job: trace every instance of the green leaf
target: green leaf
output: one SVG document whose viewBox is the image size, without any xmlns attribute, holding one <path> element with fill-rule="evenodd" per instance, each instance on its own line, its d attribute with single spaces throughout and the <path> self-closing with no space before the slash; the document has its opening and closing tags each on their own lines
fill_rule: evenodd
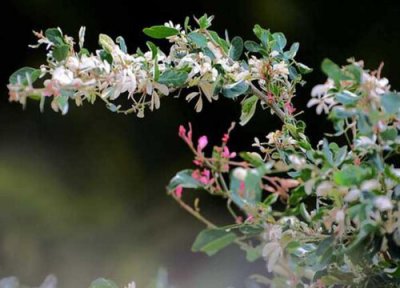
<svg viewBox="0 0 400 288">
<path fill-rule="evenodd" d="M 222 249 L 226 247 L 235 241 L 236 235 L 232 232 L 228 232 L 223 229 L 206 229 L 201 231 L 193 244 L 192 249 L 193 252 L 203 252 L 210 256 L 215 254 Z"/>
<path fill-rule="evenodd" d="M 312 220 L 311 216 L 307 210 L 307 209 L 304 203 L 301 203 L 300 206 L 300 213 L 303 218 L 306 222 L 311 223 L 312 221 Z"/>
<path fill-rule="evenodd" d="M 254 34 L 255 34 L 260 41 L 261 41 L 265 48 L 268 47 L 268 43 L 271 39 L 272 41 L 271 35 L 269 31 L 261 27 L 260 25 L 256 24 L 253 29 Z"/>
<path fill-rule="evenodd" d="M 346 106 L 350 106 L 355 105 L 358 101 L 360 97 L 357 95 L 346 90 L 345 91 L 338 93 L 335 94 L 335 99 L 340 103 Z"/>
<path fill-rule="evenodd" d="M 277 33 L 273 33 L 272 36 L 275 41 L 275 45 L 273 45 L 272 50 L 283 51 L 284 47 L 286 46 L 287 42 L 286 38 L 283 33 L 279 32 L 275 32 Z"/>
<path fill-rule="evenodd" d="M 293 59 L 296 55 L 298 51 L 299 47 L 299 43 L 298 42 L 294 42 L 296 43 L 293 43 L 289 51 L 288 51 L 283 54 L 289 59 Z"/>
<path fill-rule="evenodd" d="M 89 56 L 90 56 L 90 54 L 89 50 L 85 48 L 81 48 L 79 52 L 79 56 L 84 56 L 82 55 Z"/>
<path fill-rule="evenodd" d="M 246 235 L 259 235 L 264 231 L 264 227 L 262 225 L 256 224 L 242 224 L 238 227 L 240 232 Z"/>
<path fill-rule="evenodd" d="M 102 61 L 106 61 L 110 64 L 112 64 L 113 60 L 113 59 L 112 55 L 108 52 L 104 50 L 101 50 L 100 53 L 100 57 Z"/>
<path fill-rule="evenodd" d="M 231 197 L 234 203 L 241 208 L 248 206 L 252 207 L 261 201 L 262 191 L 260 183 L 268 168 L 266 164 L 257 168 L 249 169 L 244 182 L 243 183 L 231 174 L 230 181 L 230 185 Z"/>
<path fill-rule="evenodd" d="M 312 72 L 313 70 L 313 69 L 309 67 L 302 63 L 296 63 L 296 65 L 301 74 L 307 74 Z"/>
<path fill-rule="evenodd" d="M 265 164 L 261 156 L 258 154 L 254 152 L 241 152 L 240 155 L 243 159 L 251 164 L 256 167 L 260 166 Z"/>
<path fill-rule="evenodd" d="M 279 194 L 277 193 L 273 193 L 271 194 L 265 198 L 263 202 L 264 206 L 270 206 L 274 204 L 278 200 L 279 196 Z"/>
<path fill-rule="evenodd" d="M 122 36 L 118 36 L 116 39 L 116 41 L 119 45 L 122 52 L 123 51 L 125 53 L 127 53 L 127 48 L 126 43 L 123 37 Z"/>
<path fill-rule="evenodd" d="M 152 53 L 152 60 L 154 60 L 158 54 L 158 48 L 153 42 L 149 41 L 147 41 L 146 44 Z"/>
<path fill-rule="evenodd" d="M 184 188 L 190 188 L 195 189 L 202 188 L 203 186 L 204 185 L 192 177 L 193 170 L 187 169 L 188 170 L 183 170 L 177 173 L 170 181 L 170 182 L 167 187 L 167 190 L 170 191 L 174 190 L 177 186 L 181 186 Z"/>
<path fill-rule="evenodd" d="M 98 278 L 90 284 L 89 288 L 118 288 L 117 284 L 114 282 L 110 280 L 102 278 Z"/>
<path fill-rule="evenodd" d="M 393 128 L 387 128 L 387 129 L 381 132 L 381 136 L 383 140 L 388 141 L 394 141 L 396 138 L 398 134 L 397 129 Z"/>
<path fill-rule="evenodd" d="M 343 167 L 340 171 L 338 171 L 333 174 L 333 178 L 336 184 L 346 186 L 358 185 L 360 184 L 371 176 L 371 172 L 369 168 L 358 166 L 352 165 L 348 165 Z"/>
<path fill-rule="evenodd" d="M 189 30 L 190 26 L 189 21 L 190 23 L 190 17 L 186 16 L 188 17 L 185 17 L 184 24 L 184 28 L 186 32 Z"/>
<path fill-rule="evenodd" d="M 178 87 L 183 85 L 186 81 L 188 77 L 188 73 L 183 71 L 178 71 L 170 69 L 163 72 L 160 76 L 158 80 L 159 83 L 164 85 Z"/>
<path fill-rule="evenodd" d="M 45 31 L 45 35 L 47 39 L 55 45 L 60 45 L 65 44 L 62 33 L 61 32 L 58 28 L 50 28 Z"/>
<path fill-rule="evenodd" d="M 262 251 L 262 247 L 260 246 L 255 247 L 243 248 L 245 250 L 246 254 L 246 260 L 249 262 L 253 262 L 260 258 L 262 256 L 261 249 Z"/>
<path fill-rule="evenodd" d="M 229 57 L 236 61 L 237 60 L 239 60 L 243 52 L 243 46 L 244 48 L 243 39 L 240 37 L 237 36 L 232 39 L 230 48 L 229 49 Z"/>
<path fill-rule="evenodd" d="M 234 98 L 243 94 L 248 90 L 249 86 L 245 81 L 242 81 L 231 84 L 230 84 L 223 86 L 222 91 L 222 93 L 225 97 L 230 98 Z"/>
<path fill-rule="evenodd" d="M 340 68 L 339 66 L 329 59 L 325 58 L 327 59 L 324 59 L 321 65 L 321 68 L 322 70 L 326 75 L 337 83 L 338 82 L 341 80 L 347 80 L 350 78 L 346 76 Z"/>
<path fill-rule="evenodd" d="M 188 34 L 188 38 L 199 47 L 202 48 L 208 47 L 207 46 L 208 41 L 207 39 L 203 34 L 196 32 L 192 32 Z"/>
<path fill-rule="evenodd" d="M 248 40 L 244 42 L 244 47 L 250 52 L 258 53 L 259 52 L 263 50 L 263 47 L 262 47 L 257 43 L 254 41 Z"/>
<path fill-rule="evenodd" d="M 330 149 L 328 141 L 325 139 L 323 139 L 323 147 L 322 151 L 326 159 L 331 166 L 334 166 L 333 155 L 333 154 Z"/>
<path fill-rule="evenodd" d="M 254 115 L 256 110 L 258 99 L 259 98 L 255 95 L 252 96 L 244 100 L 241 104 L 242 104 L 240 120 L 240 125 L 245 126 L 243 125 L 247 124 Z"/>
<path fill-rule="evenodd" d="M 227 44 L 226 40 L 225 40 L 220 37 L 219 36 L 217 32 L 210 30 L 208 31 L 213 41 L 217 43 L 223 50 L 226 53 L 228 53 L 229 47 L 228 42 Z"/>
<path fill-rule="evenodd" d="M 99 37 L 99 44 L 103 49 L 109 53 L 111 53 L 114 49 L 115 45 L 116 45 L 112 39 L 112 38 L 105 34 L 100 34 Z"/>
<path fill-rule="evenodd" d="M 357 116 L 358 116 L 357 121 L 357 128 L 359 129 L 360 135 L 362 135 L 371 136 L 373 132 L 373 126 L 370 122 L 370 120 L 367 114 L 366 114 L 361 111 L 357 111 L 359 112 Z"/>
<path fill-rule="evenodd" d="M 394 114 L 399 112 L 400 106 L 400 94 L 398 93 L 389 92 L 381 96 L 381 103 L 385 111 L 390 114 Z"/>
<path fill-rule="evenodd" d="M 55 46 L 53 49 L 53 56 L 56 61 L 60 62 L 66 59 L 69 53 L 70 46 L 66 44 L 62 44 L 62 45 Z"/>
<path fill-rule="evenodd" d="M 198 23 L 200 28 L 202 29 L 206 29 L 210 27 L 212 23 L 212 21 L 214 17 L 215 16 L 210 16 L 209 18 L 207 14 L 204 14 L 203 16 L 198 19 Z"/>
<path fill-rule="evenodd" d="M 157 25 L 159 26 L 154 26 L 147 28 L 143 29 L 144 34 L 145 34 L 150 37 L 157 39 L 162 39 L 173 36 L 179 34 L 179 30 L 176 29 L 171 27 L 167 27 L 163 25 Z"/>
<path fill-rule="evenodd" d="M 35 82 L 39 77 L 41 73 L 39 69 L 37 69 L 30 67 L 23 67 L 14 72 L 9 78 L 9 83 L 12 84 L 18 84 L 18 79 L 22 85 L 27 85 L 29 84 L 28 79 L 29 77 L 31 84 Z"/>
<path fill-rule="evenodd" d="M 63 115 L 67 114 L 69 108 L 69 104 L 68 101 L 71 96 L 73 96 L 74 92 L 70 90 L 61 89 L 61 95 L 56 97 L 54 100 L 59 108 L 62 114 Z"/>
</svg>

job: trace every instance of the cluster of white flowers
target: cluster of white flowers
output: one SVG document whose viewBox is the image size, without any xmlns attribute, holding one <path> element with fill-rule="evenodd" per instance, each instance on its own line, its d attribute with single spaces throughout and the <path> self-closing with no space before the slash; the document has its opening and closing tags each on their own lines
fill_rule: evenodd
<svg viewBox="0 0 400 288">
<path fill-rule="evenodd" d="M 134 54 L 127 53 L 125 43 L 121 44 L 121 37 L 117 37 L 116 44 L 108 35 L 100 34 L 99 42 L 103 49 L 98 50 L 94 53 L 89 53 L 84 47 L 85 30 L 83 26 L 79 32 L 79 51 L 74 51 L 74 39 L 65 35 L 56 41 L 62 41 L 68 46 L 68 52 L 62 60 L 57 58 L 56 43 L 46 34 L 34 32 L 38 38 L 38 44 L 31 47 L 37 47 L 44 44 L 48 50 L 47 59 L 47 64 L 41 66 L 39 78 L 44 79 L 44 88 L 34 88 L 30 74 L 18 75 L 17 80 L 8 85 L 10 97 L 10 101 L 15 101 L 25 104 L 27 98 L 40 98 L 44 104 L 45 99 L 52 99 L 51 107 L 56 111 L 61 111 L 64 115 L 68 110 L 68 100 L 74 100 L 78 106 L 86 100 L 92 103 L 98 98 L 106 102 L 110 110 L 126 113 L 135 112 L 139 117 L 143 117 L 145 108 L 158 109 L 160 105 L 160 98 L 171 94 L 182 88 L 193 88 L 197 90 L 188 94 L 185 100 L 190 101 L 196 98 L 195 108 L 197 112 L 201 111 L 203 106 L 203 94 L 209 102 L 218 99 L 218 92 L 214 88 L 219 85 L 228 88 L 232 88 L 239 83 L 249 83 L 256 80 L 265 91 L 265 78 L 269 77 L 291 87 L 288 77 L 289 73 L 288 65 L 282 60 L 272 61 L 273 57 L 277 57 L 279 53 L 274 50 L 268 59 L 260 59 L 251 54 L 248 64 L 233 60 L 206 30 L 191 30 L 205 41 L 201 46 L 209 51 L 205 54 L 190 37 L 189 33 L 179 25 L 174 25 L 171 21 L 163 24 L 170 29 L 176 29 L 177 33 L 166 38 L 172 44 L 167 55 L 153 44 L 149 45 L 150 50 L 144 53 L 140 51 Z M 125 93 L 131 105 L 126 110 L 112 102 Z M 182 72 L 172 75 L 166 80 L 163 74 L 172 71 Z M 62 31 L 58 28 L 59 35 L 63 35 Z"/>
<path fill-rule="evenodd" d="M 282 228 L 280 225 L 270 224 L 265 224 L 265 232 L 263 236 L 264 240 L 267 242 L 263 249 L 262 254 L 265 259 L 267 263 L 267 268 L 268 272 L 272 272 L 277 263 L 278 263 L 283 255 L 283 250 L 281 246 L 280 242 L 279 242 L 282 236 Z"/>
<path fill-rule="evenodd" d="M 390 91 L 389 79 L 380 77 L 380 71 L 382 66 L 376 71 L 371 72 L 363 69 L 363 61 L 356 62 L 350 58 L 350 64 L 361 70 L 359 79 L 350 79 L 342 80 L 335 84 L 334 79 L 328 78 L 324 84 L 319 84 L 313 87 L 311 94 L 312 98 L 308 101 L 307 107 L 316 106 L 317 115 L 323 113 L 328 114 L 333 106 L 337 105 L 338 103 L 335 98 L 335 88 L 347 96 L 357 98 L 359 95 L 367 97 L 368 101 L 373 101 L 380 104 L 380 96 Z M 348 90 L 357 83 L 358 90 L 354 93 Z M 342 87 L 336 87 L 337 83 Z M 346 70 L 346 66 L 342 69 Z"/>
<path fill-rule="evenodd" d="M 329 93 L 329 90 L 333 88 L 334 84 L 332 80 L 328 79 L 326 83 L 317 85 L 312 89 L 311 94 L 312 98 L 308 101 L 307 107 L 311 107 L 315 105 L 317 106 L 316 110 L 317 114 L 321 114 L 323 112 L 326 114 L 328 114 L 330 110 L 336 103 L 336 102 L 333 97 L 333 95 Z"/>
</svg>

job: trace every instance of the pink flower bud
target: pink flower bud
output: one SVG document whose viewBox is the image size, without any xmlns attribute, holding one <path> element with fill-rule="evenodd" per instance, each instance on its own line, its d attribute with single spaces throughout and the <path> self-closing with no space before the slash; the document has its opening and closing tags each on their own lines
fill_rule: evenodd
<svg viewBox="0 0 400 288">
<path fill-rule="evenodd" d="M 229 133 L 228 135 L 227 133 L 223 135 L 222 142 L 226 144 L 229 140 Z"/>
<path fill-rule="evenodd" d="M 183 187 L 180 185 L 178 185 L 175 190 L 175 194 L 177 198 L 181 198 L 182 197 Z"/>
<path fill-rule="evenodd" d="M 296 110 L 293 106 L 291 102 L 286 102 L 284 105 L 287 111 L 290 115 L 294 113 Z"/>
<path fill-rule="evenodd" d="M 180 125 L 179 128 L 179 134 L 178 132 L 179 137 L 184 138 L 186 137 L 186 130 L 183 125 Z"/>
<path fill-rule="evenodd" d="M 198 141 L 198 145 L 197 148 L 198 152 L 200 152 L 207 146 L 208 142 L 207 136 L 201 136 Z"/>
<path fill-rule="evenodd" d="M 232 158 L 236 157 L 236 153 L 234 152 L 230 153 L 229 148 L 226 146 L 224 146 L 222 156 L 225 158 Z"/>
</svg>

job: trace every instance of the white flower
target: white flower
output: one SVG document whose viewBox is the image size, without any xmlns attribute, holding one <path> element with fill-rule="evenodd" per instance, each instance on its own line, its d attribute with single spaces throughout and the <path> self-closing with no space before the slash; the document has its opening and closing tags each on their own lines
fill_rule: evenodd
<svg viewBox="0 0 400 288">
<path fill-rule="evenodd" d="M 276 132 L 270 132 L 266 137 L 268 140 L 268 144 L 270 145 L 275 144 L 279 141 L 278 140 L 282 134 L 283 133 L 279 130 L 274 131 Z"/>
<path fill-rule="evenodd" d="M 267 241 L 278 241 L 281 239 L 282 233 L 282 228 L 280 225 L 270 224 L 266 224 L 265 227 L 264 239 Z"/>
<path fill-rule="evenodd" d="M 311 107 L 315 105 L 317 105 L 316 112 L 317 114 L 321 114 L 323 112 L 328 115 L 330 109 L 335 105 L 337 104 L 332 95 L 327 93 L 329 90 L 334 87 L 334 83 L 331 79 L 327 79 L 326 83 L 317 85 L 312 88 L 311 95 L 312 97 L 307 104 L 307 107 Z"/>
<path fill-rule="evenodd" d="M 283 251 L 279 243 L 280 242 L 270 242 L 265 245 L 263 249 L 262 254 L 265 259 L 267 262 L 267 268 L 268 272 L 272 272 L 274 267 L 282 256 L 283 255 Z"/>
<path fill-rule="evenodd" d="M 58 83 L 63 86 L 67 85 L 71 85 L 74 79 L 73 73 L 69 70 L 64 68 L 65 67 L 58 67 L 54 70 L 53 75 L 53 80 L 54 80 Z"/>
<path fill-rule="evenodd" d="M 306 160 L 302 157 L 300 157 L 294 154 L 291 154 L 289 157 L 289 161 L 290 161 L 294 168 L 294 169 L 299 170 L 303 168 L 306 163 Z"/>
<path fill-rule="evenodd" d="M 361 191 L 358 189 L 352 189 L 345 195 L 344 200 L 347 202 L 353 202 L 359 199 L 360 195 L 361 195 Z"/>
<path fill-rule="evenodd" d="M 173 25 L 175 24 L 171 21 L 167 21 L 169 22 L 164 23 L 164 26 L 171 28 L 174 28 L 180 31 L 182 29 L 180 24 Z"/>
<path fill-rule="evenodd" d="M 327 95 L 322 96 L 322 94 L 314 94 L 313 98 L 311 98 L 307 104 L 308 109 L 309 108 L 315 105 L 317 105 L 316 112 L 317 114 L 321 114 L 323 112 L 326 114 L 328 114 L 331 108 L 335 105 L 336 105 L 336 102 L 332 96 L 327 94 Z"/>
<path fill-rule="evenodd" d="M 275 265 L 279 260 L 283 254 L 282 248 L 279 242 L 282 236 L 282 228 L 280 225 L 272 224 L 265 224 L 265 232 L 263 237 L 268 243 L 264 247 L 262 253 L 263 256 L 267 262 L 267 268 L 269 272 L 272 272 Z"/>
<path fill-rule="evenodd" d="M 235 168 L 232 173 L 233 173 L 233 176 L 240 181 L 245 181 L 245 179 L 247 175 L 247 170 L 243 168 L 239 167 L 237 168 Z"/>
<path fill-rule="evenodd" d="M 313 87 L 313 88 L 311 91 L 311 96 L 314 97 L 320 97 L 325 96 L 328 92 L 328 91 L 334 87 L 334 83 L 333 80 L 329 79 L 323 84 L 319 84 Z"/>
<path fill-rule="evenodd" d="M 376 139 L 376 135 L 374 135 L 373 134 L 372 139 L 366 136 L 361 136 L 355 140 L 355 146 L 358 147 L 366 147 L 375 145 Z"/>
<path fill-rule="evenodd" d="M 374 179 L 370 179 L 372 180 L 367 180 L 362 183 L 361 188 L 362 191 L 369 191 L 376 190 L 380 188 L 380 182 Z"/>
<path fill-rule="evenodd" d="M 279 52 L 275 50 L 274 50 L 268 55 L 271 57 L 275 57 L 279 55 Z"/>
<path fill-rule="evenodd" d="M 222 58 L 223 56 L 223 54 L 220 48 L 215 45 L 211 42 L 209 42 L 208 41 L 207 46 L 211 51 L 217 60 Z"/>
<path fill-rule="evenodd" d="M 273 64 L 272 69 L 275 72 L 280 75 L 285 76 L 289 75 L 289 72 L 287 64 L 283 61 L 279 62 L 281 63 Z"/>
<path fill-rule="evenodd" d="M 379 79 L 366 72 L 365 71 L 362 75 L 361 79 L 361 83 L 364 90 L 372 97 L 378 100 L 379 100 L 379 96 L 383 94 L 388 91 L 390 87 L 388 79 L 384 78 Z"/>
<path fill-rule="evenodd" d="M 95 69 L 98 65 L 99 64 L 96 58 L 92 57 L 89 57 L 85 55 L 83 55 L 80 60 L 79 70 L 84 71 Z"/>
<path fill-rule="evenodd" d="M 250 74 L 249 71 L 245 70 L 245 71 L 240 72 L 236 74 L 235 74 L 234 78 L 236 82 L 239 82 L 245 80 L 249 77 Z"/>
<path fill-rule="evenodd" d="M 316 190 L 316 194 L 319 196 L 327 196 L 329 192 L 331 192 L 333 188 L 333 186 L 331 182 L 327 181 L 323 181 L 323 182 L 319 184 Z"/>
<path fill-rule="evenodd" d="M 77 57 L 73 56 L 69 57 L 68 58 L 66 61 L 66 63 L 65 65 L 69 70 L 74 71 L 78 70 L 79 68 L 79 59 Z"/>
<path fill-rule="evenodd" d="M 340 223 L 344 221 L 345 219 L 345 214 L 343 210 L 338 210 L 336 213 L 335 217 L 335 221 L 338 223 Z"/>
<path fill-rule="evenodd" d="M 125 92 L 129 92 L 130 95 L 134 93 L 137 87 L 137 83 L 136 78 L 132 71 L 129 69 L 125 69 L 121 71 L 116 75 L 115 83 L 115 87 L 114 92 L 111 98 L 111 99 L 115 99 L 121 94 Z M 151 92 L 147 94 L 151 95 Z"/>
<path fill-rule="evenodd" d="M 379 196 L 374 199 L 374 204 L 376 208 L 382 212 L 389 210 L 391 210 L 393 207 L 393 205 L 389 197 L 385 196 Z"/>
</svg>

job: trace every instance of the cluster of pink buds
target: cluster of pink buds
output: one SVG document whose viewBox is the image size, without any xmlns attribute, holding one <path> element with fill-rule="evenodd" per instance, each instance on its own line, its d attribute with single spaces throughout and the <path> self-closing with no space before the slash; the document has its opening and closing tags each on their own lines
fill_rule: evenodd
<svg viewBox="0 0 400 288">
<path fill-rule="evenodd" d="M 178 133 L 179 137 L 183 139 L 189 146 L 193 146 L 192 139 L 192 127 L 190 122 L 189 125 L 189 131 L 187 132 L 185 127 L 182 125 L 179 126 L 179 131 Z"/>
<path fill-rule="evenodd" d="M 195 169 L 192 174 L 192 178 L 198 181 L 204 185 L 210 185 L 214 183 L 214 179 L 212 178 L 211 173 L 209 169 L 205 169 L 201 170 L 199 169 Z"/>
<path fill-rule="evenodd" d="M 179 137 L 183 139 L 195 155 L 194 163 L 198 168 L 194 170 L 191 177 L 205 186 L 211 191 L 217 191 L 222 189 L 219 184 L 213 176 L 213 173 L 224 173 L 229 172 L 230 166 L 230 160 L 238 155 L 234 152 L 231 152 L 227 145 L 230 137 L 229 133 L 233 129 L 234 125 L 232 125 L 228 132 L 223 135 L 222 140 L 222 145 L 213 147 L 212 158 L 207 158 L 204 151 L 208 144 L 208 138 L 204 135 L 199 137 L 197 141 L 197 145 L 193 143 L 193 135 L 192 126 L 189 122 L 189 127 L 188 131 L 183 125 L 180 125 L 178 133 Z M 175 191 L 175 195 L 180 199 L 183 190 L 181 186 L 178 186 Z"/>
</svg>

